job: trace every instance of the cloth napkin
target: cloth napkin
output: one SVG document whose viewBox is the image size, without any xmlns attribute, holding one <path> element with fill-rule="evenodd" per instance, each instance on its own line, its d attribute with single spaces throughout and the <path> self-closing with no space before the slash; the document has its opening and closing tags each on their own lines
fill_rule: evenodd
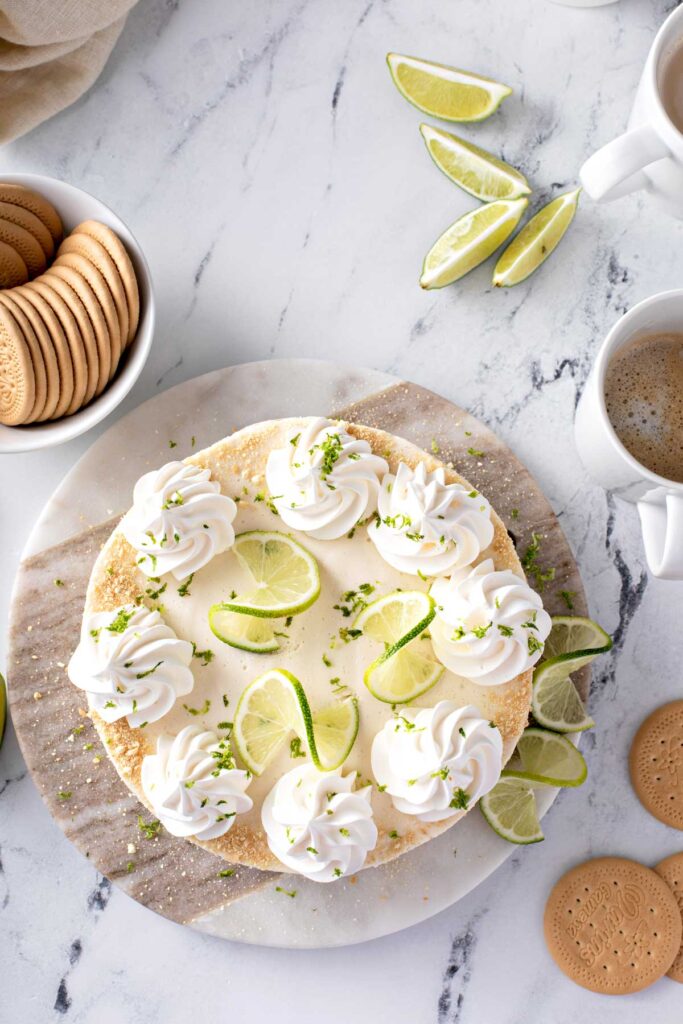
<svg viewBox="0 0 683 1024">
<path fill-rule="evenodd" d="M 101 72 L 123 28 L 127 13 L 138 0 L 0 0 L 0 143 L 5 143 L 24 134 L 78 99 L 93 83 Z"/>
</svg>

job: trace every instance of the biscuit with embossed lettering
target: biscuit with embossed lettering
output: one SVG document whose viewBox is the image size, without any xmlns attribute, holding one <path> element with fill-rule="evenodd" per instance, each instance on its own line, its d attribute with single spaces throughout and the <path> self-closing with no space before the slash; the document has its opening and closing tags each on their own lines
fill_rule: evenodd
<svg viewBox="0 0 683 1024">
<path fill-rule="evenodd" d="M 669 971 L 680 950 L 683 926 L 677 901 L 671 890 L 658 874 L 637 862 L 617 857 L 605 857 L 585 862 L 566 873 L 555 886 L 547 901 L 544 918 L 545 939 L 552 957 L 565 974 L 584 988 L 604 994 L 625 994 L 638 991 L 655 982 Z"/>
<path fill-rule="evenodd" d="M 655 711 L 642 723 L 633 740 L 629 757 L 629 765 L 632 784 L 641 803 L 651 814 L 667 825 L 683 830 L 683 699 L 663 705 Z"/>
<path fill-rule="evenodd" d="M 683 851 L 669 857 L 658 864 L 654 869 L 666 882 L 674 894 L 683 918 Z M 683 983 L 683 941 L 677 956 L 666 975 L 674 980 Z"/>
</svg>

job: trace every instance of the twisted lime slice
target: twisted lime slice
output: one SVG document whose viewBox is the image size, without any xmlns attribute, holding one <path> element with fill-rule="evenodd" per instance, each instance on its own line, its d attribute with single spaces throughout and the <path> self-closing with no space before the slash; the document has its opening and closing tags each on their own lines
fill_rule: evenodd
<svg viewBox="0 0 683 1024">
<path fill-rule="evenodd" d="M 544 837 L 538 818 L 533 785 L 525 779 L 513 777 L 502 777 L 493 789 L 482 797 L 479 803 L 483 816 L 494 831 L 504 839 L 515 844 L 526 845 L 542 841 Z"/>
<path fill-rule="evenodd" d="M 425 258 L 419 285 L 424 289 L 441 288 L 456 281 L 481 264 L 506 241 L 518 223 L 529 202 L 525 197 L 498 201 L 486 204 L 466 214 L 453 223 L 436 241 Z"/>
<path fill-rule="evenodd" d="M 235 539 L 233 550 L 243 568 L 250 574 L 256 585 L 255 590 L 247 595 L 234 597 L 222 604 L 226 610 L 242 614 L 269 618 L 284 617 L 301 613 L 314 603 L 320 592 L 320 580 L 317 562 L 308 551 L 286 534 L 273 531 L 250 531 L 238 535 Z"/>
<path fill-rule="evenodd" d="M 573 733 L 592 728 L 595 723 L 587 713 L 570 675 L 592 661 L 596 657 L 611 650 L 612 640 L 598 624 L 587 618 L 572 616 L 557 616 L 553 618 L 552 630 L 546 642 L 544 652 L 547 657 L 535 670 L 532 697 L 532 714 L 540 726 L 562 733 Z"/>
<path fill-rule="evenodd" d="M 576 787 L 583 783 L 587 775 L 587 766 L 581 753 L 566 737 L 542 728 L 528 727 L 522 734 L 511 759 L 502 774 L 506 777 L 515 777 L 540 784 L 561 787 Z"/>
<path fill-rule="evenodd" d="M 303 686 L 296 677 L 284 669 L 271 669 L 247 686 L 240 697 L 235 714 L 232 735 L 237 751 L 245 765 L 256 775 L 260 775 L 272 761 L 287 739 L 294 734 L 307 745 L 312 761 L 320 771 L 328 771 L 338 767 L 346 760 L 355 741 L 359 725 L 358 705 L 355 698 L 347 698 L 336 702 L 312 714 Z"/>
<path fill-rule="evenodd" d="M 525 177 L 519 171 L 477 146 L 441 129 L 421 123 L 420 130 L 428 151 L 437 167 L 453 182 L 468 193 L 483 201 L 492 201 L 500 199 L 511 199 L 530 194 L 531 190 Z"/>
<path fill-rule="evenodd" d="M 215 636 L 223 642 L 235 648 L 256 654 L 271 653 L 280 649 L 272 620 L 248 614 L 242 614 L 231 611 L 223 604 L 214 604 L 209 611 L 209 625 Z"/>
<path fill-rule="evenodd" d="M 473 122 L 483 120 L 491 115 L 505 98 L 512 93 L 512 89 L 491 79 L 444 65 L 405 55 L 388 53 L 387 61 L 393 81 L 405 99 L 425 113 L 444 120 L 458 122 Z"/>
<path fill-rule="evenodd" d="M 551 254 L 564 236 L 576 213 L 581 188 L 560 196 L 543 207 L 524 227 L 499 258 L 494 271 L 493 284 L 500 287 L 510 287 L 523 281 L 533 273 Z"/>
</svg>

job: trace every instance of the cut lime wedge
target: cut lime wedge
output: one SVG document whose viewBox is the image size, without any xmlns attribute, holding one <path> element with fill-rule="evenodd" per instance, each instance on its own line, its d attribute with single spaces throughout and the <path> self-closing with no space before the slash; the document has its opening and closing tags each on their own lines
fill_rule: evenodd
<svg viewBox="0 0 683 1024">
<path fill-rule="evenodd" d="M 562 733 L 571 733 L 583 731 L 594 727 L 595 722 L 587 713 L 582 701 L 570 676 L 570 672 L 593 660 L 593 654 L 584 659 L 579 659 L 575 665 L 561 657 L 543 663 L 535 669 L 532 696 L 532 713 L 537 723 L 546 728 Z"/>
<path fill-rule="evenodd" d="M 529 727 L 523 733 L 511 758 L 502 774 L 507 777 L 515 777 L 540 784 L 561 787 L 575 787 L 584 783 L 587 773 L 587 767 L 581 752 L 564 736 L 541 728 Z"/>
<path fill-rule="evenodd" d="M 211 607 L 209 614 L 209 625 L 215 636 L 223 642 L 235 648 L 254 653 L 270 653 L 279 650 L 279 643 L 275 633 L 275 627 L 271 620 L 248 614 L 242 614 L 232 611 L 225 604 L 216 604 Z"/>
<path fill-rule="evenodd" d="M 387 61 L 393 81 L 403 96 L 412 104 L 425 113 L 443 120 L 455 122 L 473 122 L 483 120 L 491 115 L 505 98 L 512 93 L 512 89 L 493 80 L 448 66 L 405 55 L 388 53 Z"/>
<path fill-rule="evenodd" d="M 527 198 L 522 197 L 511 200 L 500 200 L 482 206 L 458 219 L 443 233 L 431 248 L 424 261 L 420 282 L 422 289 L 441 288 L 456 281 L 481 264 L 503 244 L 517 225 L 528 203 Z"/>
<path fill-rule="evenodd" d="M 273 531 L 251 531 L 238 535 L 235 539 L 233 550 L 243 568 L 252 576 L 256 584 L 256 590 L 245 596 L 239 596 L 224 603 L 225 609 L 242 614 L 263 617 L 284 617 L 300 613 L 312 605 L 320 594 L 320 580 L 317 562 L 308 551 L 286 534 Z"/>
<path fill-rule="evenodd" d="M 393 655 L 402 647 L 420 635 L 429 625 L 435 616 L 436 608 L 433 598 L 427 593 L 420 591 L 395 591 L 368 604 L 359 614 L 353 624 L 353 628 L 362 631 L 365 636 L 385 645 L 385 658 Z"/>
<path fill-rule="evenodd" d="M 542 841 L 544 837 L 538 817 L 533 787 L 530 782 L 520 778 L 510 777 L 502 777 L 493 789 L 481 798 L 479 805 L 484 817 L 493 830 L 504 839 L 515 844 L 526 845 Z"/>
<path fill-rule="evenodd" d="M 509 287 L 524 281 L 550 256 L 565 234 L 575 215 L 581 190 L 580 188 L 556 198 L 541 209 L 524 227 L 499 258 L 494 271 L 493 284 L 500 287 Z"/>
<path fill-rule="evenodd" d="M 304 689 L 298 679 L 286 670 L 274 669 L 265 673 L 245 688 L 239 700 L 235 714 L 232 737 L 241 759 L 255 775 L 260 775 L 272 761 L 287 739 L 294 733 L 301 741 L 306 743 L 312 760 L 318 769 L 326 771 L 339 767 L 346 760 L 355 741 L 359 724 L 358 704 L 355 698 L 347 698 L 312 714 Z"/>
<path fill-rule="evenodd" d="M 544 658 L 550 660 L 558 657 L 571 658 L 583 658 L 588 655 L 594 657 L 610 650 L 612 646 L 612 638 L 595 622 L 584 616 L 552 616 L 552 627 L 544 648 Z"/>
<path fill-rule="evenodd" d="M 421 123 L 420 130 L 430 155 L 438 168 L 458 186 L 473 196 L 483 201 L 492 201 L 500 199 L 511 199 L 530 194 L 531 190 L 525 177 L 517 170 L 479 147 L 443 130 Z"/>
</svg>

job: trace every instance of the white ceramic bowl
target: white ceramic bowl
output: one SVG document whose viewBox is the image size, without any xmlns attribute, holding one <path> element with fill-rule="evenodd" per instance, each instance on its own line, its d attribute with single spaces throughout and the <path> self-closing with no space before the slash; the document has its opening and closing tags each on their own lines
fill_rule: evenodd
<svg viewBox="0 0 683 1024">
<path fill-rule="evenodd" d="M 55 207 L 61 216 L 66 234 L 85 219 L 95 219 L 108 225 L 123 241 L 134 265 L 140 292 L 141 314 L 136 336 L 122 359 L 115 379 L 100 396 L 79 412 L 59 420 L 18 427 L 10 427 L 0 424 L 0 453 L 22 452 L 53 446 L 69 440 L 85 432 L 101 421 L 117 407 L 131 389 L 140 374 L 148 356 L 152 341 L 155 318 L 154 298 L 149 268 L 139 244 L 125 224 L 103 203 L 83 190 L 54 178 L 36 174 L 0 174 L 0 181 L 22 184 L 44 195 Z"/>
</svg>

